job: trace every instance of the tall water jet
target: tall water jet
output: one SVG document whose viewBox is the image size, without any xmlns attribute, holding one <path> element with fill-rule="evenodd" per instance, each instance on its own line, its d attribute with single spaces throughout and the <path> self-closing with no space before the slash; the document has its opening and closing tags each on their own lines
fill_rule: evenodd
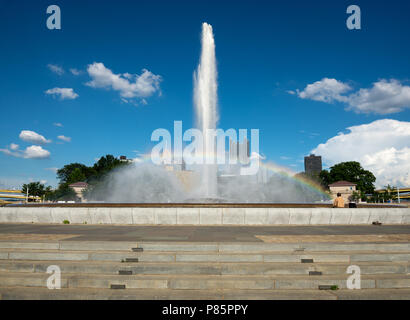
<svg viewBox="0 0 410 320">
<path fill-rule="evenodd" d="M 217 75 L 215 51 L 215 45 L 212 26 L 207 23 L 202 23 L 202 33 L 201 42 L 202 48 L 200 60 L 196 73 L 194 73 L 194 101 L 196 113 L 196 119 L 198 128 L 202 131 L 204 139 L 203 143 L 204 159 L 204 163 L 201 167 L 201 197 L 212 198 L 217 197 L 217 168 L 215 154 L 215 137 L 209 131 L 209 129 L 216 129 L 216 125 L 218 120 L 217 101 Z"/>
</svg>

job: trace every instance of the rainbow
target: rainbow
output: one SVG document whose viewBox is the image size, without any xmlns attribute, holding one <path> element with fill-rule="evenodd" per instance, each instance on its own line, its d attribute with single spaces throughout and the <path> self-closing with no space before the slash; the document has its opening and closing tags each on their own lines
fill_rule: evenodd
<svg viewBox="0 0 410 320">
<path fill-rule="evenodd" d="M 288 168 L 283 166 L 280 166 L 272 162 L 263 163 L 265 162 L 260 162 L 260 166 L 266 169 L 287 179 L 294 181 L 300 185 L 305 187 L 312 191 L 321 195 L 325 197 L 325 199 L 331 199 L 329 194 L 317 183 L 309 179 L 299 176 L 297 176 L 295 172 Z"/>
</svg>

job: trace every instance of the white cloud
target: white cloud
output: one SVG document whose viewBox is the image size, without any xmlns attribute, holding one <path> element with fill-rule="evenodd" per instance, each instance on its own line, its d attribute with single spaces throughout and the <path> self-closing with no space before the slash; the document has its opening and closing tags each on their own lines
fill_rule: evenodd
<svg viewBox="0 0 410 320">
<path fill-rule="evenodd" d="M 54 172 L 55 173 L 60 169 L 56 167 L 51 167 L 49 168 L 45 168 L 45 170 Z"/>
<path fill-rule="evenodd" d="M 357 113 L 370 113 L 383 114 L 396 113 L 410 107 L 410 86 L 403 85 L 399 81 L 394 79 L 388 80 L 383 79 L 374 83 L 371 88 L 363 88 L 355 92 L 348 95 L 341 95 L 352 89 L 349 85 L 335 79 L 325 78 L 312 84 L 307 85 L 303 91 L 296 90 L 298 96 L 303 99 L 307 99 L 331 103 L 335 101 L 342 102 L 347 105 L 347 110 L 352 110 Z M 288 93 L 293 94 L 289 90 Z"/>
<path fill-rule="evenodd" d="M 317 146 L 311 153 L 321 155 L 326 165 L 331 166 L 338 163 L 348 161 L 358 161 L 366 170 L 370 170 L 377 177 L 376 184 L 377 187 L 382 187 L 388 184 L 403 186 L 410 186 L 410 122 L 400 121 L 388 119 L 383 119 L 366 124 L 354 126 L 347 128 L 348 133 L 340 133 L 336 136 Z"/>
<path fill-rule="evenodd" d="M 63 141 L 67 142 L 71 142 L 71 137 L 67 137 L 63 135 L 59 135 L 57 138 Z"/>
<path fill-rule="evenodd" d="M 17 144 L 11 143 L 10 145 L 10 149 L 13 150 L 18 150 L 19 149 L 19 145 Z"/>
<path fill-rule="evenodd" d="M 62 127 L 64 126 L 60 123 L 53 123 L 53 125 L 58 127 Z"/>
<path fill-rule="evenodd" d="M 373 83 L 373 87 L 369 89 L 361 89 L 357 92 L 349 96 L 349 109 L 351 109 L 358 113 L 369 113 L 373 112 L 379 114 L 386 114 L 399 112 L 406 108 L 410 108 L 410 86 L 402 85 L 398 80 L 392 79 L 389 81 L 383 80 Z"/>
<path fill-rule="evenodd" d="M 20 139 L 24 141 L 32 143 L 41 144 L 49 143 L 52 141 L 45 138 L 45 137 L 33 131 L 27 130 L 22 130 L 19 136 Z"/>
<path fill-rule="evenodd" d="M 307 85 L 303 91 L 296 90 L 299 97 L 303 99 L 308 99 L 330 103 L 334 101 L 344 101 L 346 98 L 340 95 L 352 89 L 349 85 L 348 85 L 335 79 L 323 78 L 323 79 L 312 84 Z"/>
<path fill-rule="evenodd" d="M 31 159 L 44 159 L 49 158 L 50 154 L 50 152 L 49 151 L 44 149 L 40 146 L 33 145 L 28 147 L 24 150 L 19 150 L 18 148 L 13 150 L 5 149 L 0 149 L 0 152 L 3 152 L 4 154 L 20 158 Z"/>
<path fill-rule="evenodd" d="M 78 98 L 80 96 L 71 88 L 56 88 L 46 90 L 45 93 L 49 95 L 58 96 L 59 96 L 61 100 L 67 99 L 71 99 L 70 100 Z"/>
<path fill-rule="evenodd" d="M 46 66 L 53 72 L 59 75 L 65 74 L 64 73 L 64 69 L 61 67 L 57 65 L 49 64 Z"/>
<path fill-rule="evenodd" d="M 71 68 L 69 69 L 72 74 L 76 76 L 80 75 L 82 72 L 79 70 L 75 68 Z"/>
<path fill-rule="evenodd" d="M 7 149 L 0 149 L 0 152 L 2 152 L 7 155 L 18 157 L 22 156 L 21 155 L 21 153 L 16 151 L 12 151 L 6 148 Z"/>
<path fill-rule="evenodd" d="M 49 158 L 50 154 L 50 152 L 44 149 L 40 146 L 33 145 L 31 146 L 26 148 L 23 154 L 23 158 L 30 159 L 42 159 Z"/>
<path fill-rule="evenodd" d="M 96 63 L 96 62 L 87 66 L 87 71 L 92 80 L 85 84 L 94 88 L 107 88 L 119 92 L 122 98 L 133 98 L 137 97 L 142 98 L 151 96 L 155 93 L 161 91 L 159 86 L 162 76 L 156 75 L 145 69 L 143 69 L 141 75 L 135 75 L 127 73 L 121 74 L 115 74 L 109 69 L 105 67 L 103 63 Z"/>
</svg>

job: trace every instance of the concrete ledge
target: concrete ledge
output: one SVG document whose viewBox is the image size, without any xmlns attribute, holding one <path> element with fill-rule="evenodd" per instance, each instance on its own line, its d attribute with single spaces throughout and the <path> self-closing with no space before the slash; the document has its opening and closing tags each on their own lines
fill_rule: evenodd
<svg viewBox="0 0 410 320">
<path fill-rule="evenodd" d="M 319 225 L 330 224 L 331 222 L 332 215 L 332 211 L 326 208 L 325 209 L 319 208 L 317 210 L 313 210 L 311 215 L 310 224 L 315 225 Z"/>
<path fill-rule="evenodd" d="M 352 209 L 343 208 L 337 209 L 338 208 L 334 208 L 330 209 L 332 213 L 330 224 L 333 224 L 346 225 L 350 224 L 350 221 L 352 213 L 351 211 Z"/>
<path fill-rule="evenodd" d="M 285 208 L 283 209 L 277 208 L 269 208 L 268 211 L 267 224 L 270 225 L 288 225 L 290 222 L 290 216 L 289 209 Z"/>
<path fill-rule="evenodd" d="M 199 208 L 178 208 L 177 211 L 177 224 L 180 225 L 188 224 L 189 225 L 199 225 L 200 221 L 200 217 Z"/>
<path fill-rule="evenodd" d="M 91 223 L 94 224 L 111 224 L 110 209 L 111 208 L 89 208 L 88 211 L 91 217 Z"/>
<path fill-rule="evenodd" d="M 200 225 L 222 225 L 222 208 L 200 208 Z"/>
<path fill-rule="evenodd" d="M 133 209 L 131 208 L 110 208 L 110 213 L 111 223 L 114 224 L 133 224 Z"/>
<path fill-rule="evenodd" d="M 268 208 L 247 208 L 245 211 L 245 219 L 244 224 L 247 225 L 264 225 L 268 224 Z"/>
<path fill-rule="evenodd" d="M 227 225 L 231 224 L 236 225 L 244 225 L 245 221 L 245 208 L 223 208 L 222 211 L 222 224 Z"/>
<path fill-rule="evenodd" d="M 177 208 L 155 208 L 154 212 L 155 216 L 155 224 L 173 225 L 177 224 Z"/>
<path fill-rule="evenodd" d="M 70 212 L 70 219 L 67 219 L 71 222 L 69 223 L 84 224 L 91 224 L 92 222 L 92 220 L 88 210 L 88 208 L 78 208 L 78 210 L 74 210 Z M 65 208 L 63 209 L 68 209 L 69 211 L 69 208 Z"/>
<path fill-rule="evenodd" d="M 258 207 L 252 208 L 211 208 L 163 207 L 147 208 L 143 207 L 133 208 L 127 207 L 123 208 L 97 207 L 88 208 L 82 207 L 0 207 L 0 223 L 48 223 L 61 224 L 65 220 L 79 224 L 96 224 L 155 225 L 328 225 L 351 225 L 370 224 L 374 221 L 379 221 L 385 224 L 410 224 L 410 208 L 347 208 L 343 209 L 327 208 L 262 208 Z"/>
<path fill-rule="evenodd" d="M 368 209 L 356 209 L 358 210 L 352 209 L 352 213 L 351 217 L 350 224 L 367 224 L 369 223 L 370 215 L 370 210 Z"/>
<path fill-rule="evenodd" d="M 155 224 L 155 219 L 154 208 L 133 208 L 132 211 L 133 224 L 138 224 L 136 225 L 143 224 Z"/>
<path fill-rule="evenodd" d="M 51 209 L 48 216 L 46 210 L 49 208 L 34 208 L 37 209 L 43 209 L 43 211 L 37 211 L 36 216 L 37 222 L 53 223 L 60 224 L 65 220 L 72 222 L 71 216 L 71 212 L 70 208 L 51 208 Z M 73 213 L 77 211 L 78 210 L 74 211 L 73 212 Z"/>
<path fill-rule="evenodd" d="M 289 208 L 290 217 L 290 221 L 289 224 L 292 225 L 305 225 L 310 224 L 311 214 L 312 216 L 312 209 L 310 208 Z"/>
</svg>

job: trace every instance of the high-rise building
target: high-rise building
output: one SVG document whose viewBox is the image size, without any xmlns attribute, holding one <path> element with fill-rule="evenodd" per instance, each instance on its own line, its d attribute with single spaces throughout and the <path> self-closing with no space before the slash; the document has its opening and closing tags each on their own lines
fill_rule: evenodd
<svg viewBox="0 0 410 320">
<path fill-rule="evenodd" d="M 321 156 L 315 156 L 314 154 L 310 154 L 309 156 L 304 157 L 304 162 L 305 172 L 307 175 L 311 175 L 318 174 L 322 171 L 322 161 Z"/>
</svg>

